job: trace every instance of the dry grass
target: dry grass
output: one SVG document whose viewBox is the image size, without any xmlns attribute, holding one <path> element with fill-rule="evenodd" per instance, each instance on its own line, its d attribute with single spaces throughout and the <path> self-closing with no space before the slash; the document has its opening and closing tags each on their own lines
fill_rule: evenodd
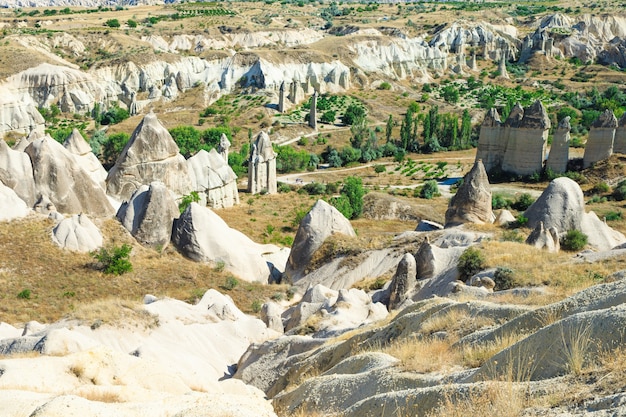
<svg viewBox="0 0 626 417">
<path fill-rule="evenodd" d="M 563 252 L 555 254 L 540 250 L 525 244 L 512 242 L 501 242 L 493 240 L 481 244 L 481 249 L 485 255 L 489 267 L 505 266 L 512 269 L 515 286 L 537 286 L 548 285 L 553 295 L 545 301 L 552 302 L 570 295 L 597 283 L 601 282 L 613 272 L 624 268 L 625 260 L 617 258 L 591 264 L 572 263 L 571 253 Z"/>
<path fill-rule="evenodd" d="M 94 260 L 87 254 L 73 253 L 59 249 L 49 238 L 53 224 L 47 219 L 29 218 L 18 221 L 0 223 L 0 284 L 4 288 L 0 298 L 0 315 L 3 321 L 10 323 L 23 323 L 33 320 L 44 322 L 53 322 L 67 315 L 86 320 L 99 319 L 113 319 L 131 312 L 147 293 L 160 297 L 170 297 L 195 303 L 210 287 L 225 292 L 222 288 L 229 275 L 226 271 L 218 271 L 210 265 L 193 262 L 184 258 L 170 246 L 160 253 L 143 248 L 135 243 L 116 220 L 110 219 L 99 225 L 106 239 L 105 245 L 133 244 L 131 259 L 133 271 L 120 276 L 106 275 L 92 267 Z M 286 292 L 287 286 L 265 285 L 240 281 L 238 286 L 227 292 L 244 312 L 253 313 L 252 305 L 255 300 L 265 301 L 278 292 Z M 99 303 L 91 313 L 86 305 L 102 300 L 118 300 Z M 26 289 L 30 290 L 30 299 L 19 298 L 18 294 Z M 134 313 L 139 322 L 146 323 L 144 319 Z"/>
<path fill-rule="evenodd" d="M 443 314 L 438 314 L 430 318 L 423 323 L 421 327 L 421 331 L 427 334 L 431 334 L 436 332 L 443 331 L 454 334 L 458 336 L 469 333 L 481 328 L 495 324 L 495 320 L 485 317 L 471 317 L 468 312 L 456 309 L 453 309 Z"/>
<path fill-rule="evenodd" d="M 104 324 L 118 326 L 127 326 L 147 328 L 158 327 L 158 318 L 142 308 L 141 304 L 135 301 L 116 299 L 104 299 L 78 305 L 75 310 L 68 314 L 67 318 L 77 320 L 84 324 L 94 327 Z"/>
<path fill-rule="evenodd" d="M 401 361 L 402 368 L 408 371 L 423 373 L 434 372 L 445 372 L 454 369 L 460 361 L 459 353 L 453 349 L 449 340 L 445 339 L 436 339 L 413 337 L 394 341 L 388 346 L 383 348 L 382 352 L 393 356 Z"/>
<path fill-rule="evenodd" d="M 461 350 L 462 362 L 467 367 L 473 368 L 482 366 L 489 358 L 509 347 L 528 336 L 528 333 L 509 333 L 501 337 L 497 337 L 494 341 L 482 344 L 464 346 Z"/>
<path fill-rule="evenodd" d="M 528 404 L 527 396 L 523 387 L 517 385 L 512 383 L 487 383 L 484 387 L 471 388 L 467 393 L 451 393 L 447 394 L 439 407 L 435 410 L 427 414 L 428 417 L 461 417 L 470 416 L 493 417 L 518 417 Z"/>
<path fill-rule="evenodd" d="M 122 402 L 120 395 L 116 392 L 110 390 L 109 388 L 103 387 L 99 389 L 101 387 L 90 387 L 87 389 L 80 390 L 75 394 L 87 400 L 92 401 L 106 403 L 118 403 Z"/>
</svg>

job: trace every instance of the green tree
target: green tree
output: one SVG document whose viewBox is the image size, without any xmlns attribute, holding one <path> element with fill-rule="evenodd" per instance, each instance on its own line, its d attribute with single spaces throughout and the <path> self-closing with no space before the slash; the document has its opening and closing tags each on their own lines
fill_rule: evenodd
<svg viewBox="0 0 626 417">
<path fill-rule="evenodd" d="M 110 169 L 115 163 L 117 159 L 130 139 L 130 135 L 124 132 L 120 132 L 109 135 L 105 140 L 102 145 L 102 151 L 100 159 L 105 169 Z"/>
<path fill-rule="evenodd" d="M 435 195 L 439 194 L 438 183 L 434 180 L 429 180 L 424 183 L 424 184 L 421 189 L 419 194 L 420 198 L 428 199 L 432 199 Z"/>
<path fill-rule="evenodd" d="M 385 133 L 386 141 L 388 144 L 391 140 L 392 132 L 394 123 L 393 118 L 394 117 L 390 114 L 387 121 L 386 126 L 386 131 Z"/>
<path fill-rule="evenodd" d="M 353 209 L 351 205 L 350 201 L 346 195 L 341 195 L 336 197 L 332 197 L 328 202 L 333 206 L 347 218 L 347 219 L 351 219 L 353 215 Z"/>
<path fill-rule="evenodd" d="M 466 149 L 470 147 L 471 143 L 471 136 L 472 130 L 471 117 L 468 110 L 466 108 L 463 112 L 460 131 L 460 146 L 462 149 Z"/>
<path fill-rule="evenodd" d="M 461 255 L 458 262 L 457 267 L 463 279 L 468 279 L 485 268 L 485 258 L 482 252 L 478 248 L 472 247 L 468 247 Z"/>
<path fill-rule="evenodd" d="M 366 192 L 363 186 L 362 181 L 360 177 L 349 177 L 345 179 L 344 184 L 341 191 L 341 194 L 346 196 L 350 202 L 350 206 L 352 207 L 353 211 L 351 219 L 357 218 L 361 215 L 363 207 L 363 197 Z"/>
<path fill-rule="evenodd" d="M 320 118 L 321 122 L 325 123 L 332 124 L 335 122 L 336 116 L 336 111 L 332 110 L 327 110 L 329 111 L 324 112 Z"/>
<path fill-rule="evenodd" d="M 178 146 L 181 154 L 187 158 L 197 153 L 200 149 L 211 150 L 205 146 L 201 140 L 201 135 L 198 130 L 191 126 L 176 126 L 168 131 Z"/>
<path fill-rule="evenodd" d="M 366 118 L 366 111 L 361 105 L 353 103 L 353 104 L 349 105 L 345 111 L 342 117 L 342 122 L 348 125 L 351 125 L 362 119 Z"/>
</svg>

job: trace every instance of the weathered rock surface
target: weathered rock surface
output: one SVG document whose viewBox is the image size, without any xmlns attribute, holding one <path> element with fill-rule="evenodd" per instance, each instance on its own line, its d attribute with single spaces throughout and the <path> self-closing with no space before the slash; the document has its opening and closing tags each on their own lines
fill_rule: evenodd
<svg viewBox="0 0 626 417">
<path fill-rule="evenodd" d="M 172 242 L 184 256 L 199 262 L 224 263 L 226 269 L 246 281 L 268 282 L 270 275 L 270 271 L 266 261 L 261 255 L 266 252 L 279 251 L 272 245 L 261 245 L 257 244 L 241 233 L 231 228 L 216 214 L 211 210 L 192 202 L 175 222 L 172 234 Z"/>
<path fill-rule="evenodd" d="M 481 160 L 487 173 L 497 167 L 501 167 L 503 154 L 506 146 L 506 142 L 502 136 L 503 128 L 499 113 L 496 108 L 491 108 L 487 113 L 481 125 L 476 156 L 476 160 Z"/>
<path fill-rule="evenodd" d="M 145 246 L 160 250 L 167 246 L 171 238 L 174 219 L 178 217 L 180 213 L 172 195 L 163 183 L 155 181 L 149 185 L 141 185 L 133 194 L 129 201 L 122 204 L 119 209 L 116 216 L 124 226 L 138 242 Z"/>
<path fill-rule="evenodd" d="M 192 190 L 198 192 L 200 197 L 200 201 L 212 208 L 226 208 L 239 204 L 239 198 L 237 184 L 237 176 L 222 156 L 213 149 L 209 152 L 201 150 L 193 156 L 187 160 L 192 186 Z"/>
<path fill-rule="evenodd" d="M 48 136 L 33 141 L 24 151 L 29 155 L 32 162 L 36 191 L 40 195 L 47 196 L 59 212 L 73 214 L 83 212 L 93 216 L 107 216 L 113 214 L 113 209 L 103 190 L 75 160 L 74 156 L 59 143 Z"/>
<path fill-rule="evenodd" d="M 262 130 L 258 135 L 251 147 L 248 170 L 248 191 L 252 194 L 256 194 L 263 191 L 272 194 L 277 192 L 276 169 L 276 159 L 277 155 L 274 151 L 268 134 Z"/>
<path fill-rule="evenodd" d="M 417 280 L 417 274 L 415 257 L 408 252 L 401 260 L 391 282 L 390 291 L 389 309 L 395 309 L 408 299 L 415 287 Z"/>
<path fill-rule="evenodd" d="M 177 197 L 189 194 L 193 190 L 186 161 L 180 153 L 178 147 L 167 130 L 158 120 L 154 113 L 149 113 L 135 129 L 129 141 L 108 174 L 107 181 L 107 193 L 118 200 L 128 200 L 135 191 L 142 185 L 147 185 L 154 181 L 163 182 Z"/>
<path fill-rule="evenodd" d="M 10 188 L 4 185 L 2 181 L 0 181 L 0 221 L 8 221 L 27 216 L 31 211 L 24 201 Z"/>
<path fill-rule="evenodd" d="M 84 214 L 78 214 L 60 221 L 55 227 L 52 232 L 52 241 L 62 248 L 79 252 L 90 252 L 95 250 L 103 245 L 103 237 L 96 225 Z"/>
<path fill-rule="evenodd" d="M 534 228 L 542 221 L 546 230 L 553 228 L 562 236 L 570 230 L 579 230 L 587 235 L 589 244 L 599 250 L 608 250 L 626 241 L 626 236 L 611 228 L 603 222 L 592 212 L 586 213 L 582 191 L 577 183 L 570 179 L 562 177 L 552 181 L 537 200 L 528 208 L 524 214 L 528 219 L 528 226 Z"/>
<path fill-rule="evenodd" d="M 28 155 L 24 152 L 12 150 L 3 139 L 0 143 L 0 180 L 6 186 L 12 189 L 29 207 L 33 207 L 37 198 L 36 194 L 32 163 Z"/>
<path fill-rule="evenodd" d="M 451 198 L 448 209 L 445 216 L 446 218 L 445 227 L 450 227 L 459 225 L 465 223 L 491 223 L 493 220 L 493 215 L 491 207 L 491 192 L 485 168 L 480 160 L 477 160 L 468 174 L 465 175 L 463 184 L 459 188 L 456 194 Z"/>
<path fill-rule="evenodd" d="M 72 133 L 66 139 L 63 145 L 69 152 L 76 156 L 77 161 L 83 170 L 87 172 L 95 182 L 99 184 L 104 190 L 106 187 L 107 172 L 92 151 L 90 146 L 77 129 L 73 129 Z"/>
<path fill-rule="evenodd" d="M 553 227 L 549 230 L 545 230 L 543 222 L 539 222 L 535 228 L 531 233 L 526 240 L 526 243 L 539 249 L 544 249 L 549 252 L 554 253 L 559 251 L 560 246 L 559 242 L 559 238 L 557 230 Z"/>
<path fill-rule="evenodd" d="M 362 217 L 377 220 L 407 220 L 420 221 L 421 218 L 414 206 L 398 198 L 385 194 L 374 192 L 370 192 L 363 197 L 363 208 Z"/>
<path fill-rule="evenodd" d="M 523 175 L 529 175 L 541 171 L 545 157 L 546 147 L 548 134 L 551 124 L 546 109 L 538 99 L 529 108 L 524 111 L 523 117 L 518 126 L 511 125 L 507 132 L 507 137 L 506 150 L 503 157 L 502 164 L 502 169 L 505 171 Z"/>
<path fill-rule="evenodd" d="M 626 113 L 618 120 L 618 128 L 616 129 L 613 150 L 616 153 L 626 153 Z"/>
<path fill-rule="evenodd" d="M 300 223 L 283 276 L 286 282 L 296 283 L 305 273 L 306 269 L 315 253 L 327 238 L 333 234 L 342 234 L 348 236 L 356 236 L 356 235 L 350 223 L 338 210 L 322 200 L 318 200 Z"/>
<path fill-rule="evenodd" d="M 612 155 L 616 128 L 618 127 L 617 119 L 611 110 L 607 109 L 593 123 L 590 130 L 583 159 L 583 166 L 586 168 L 598 161 L 606 159 Z"/>
<path fill-rule="evenodd" d="M 282 310 L 279 305 L 273 302 L 266 302 L 262 307 L 260 313 L 260 318 L 266 325 L 270 329 L 275 331 L 279 333 L 283 333 L 284 329 L 281 316 Z"/>
<path fill-rule="evenodd" d="M 504 226 L 508 225 L 508 224 L 516 221 L 516 219 L 513 215 L 509 210 L 504 209 L 500 211 L 500 212 L 496 217 L 494 223 L 499 226 Z"/>
<path fill-rule="evenodd" d="M 272 407 L 260 391 L 233 379 L 218 380 L 231 373 L 229 367 L 238 360 L 251 343 L 260 343 L 278 335 L 267 329 L 260 320 L 244 315 L 228 297 L 210 289 L 196 306 L 166 298 L 138 308 L 139 314 L 130 314 L 132 307 L 118 305 L 124 312 L 126 322 L 122 325 L 92 326 L 74 321 L 64 321 L 46 326 L 38 326 L 23 336 L 21 329 L 0 332 L 0 351 L 4 355 L 22 354 L 34 351 L 40 355 L 16 358 L 4 356 L 0 363 L 3 375 L 0 382 L 0 400 L 7 404 L 2 415 L 16 417 L 24 414 L 54 416 L 91 415 L 132 417 L 158 415 L 171 417 L 205 415 L 208 409 L 215 415 L 225 415 L 235 412 L 239 416 L 254 416 L 275 417 Z M 112 402 L 101 402 L 100 398 L 114 398 Z"/>
<path fill-rule="evenodd" d="M 562 173 L 567 171 L 567 166 L 569 159 L 570 131 L 571 128 L 570 123 L 570 116 L 567 116 L 559 123 L 557 128 L 554 133 L 552 143 L 548 157 L 546 167 L 557 173 Z"/>
</svg>

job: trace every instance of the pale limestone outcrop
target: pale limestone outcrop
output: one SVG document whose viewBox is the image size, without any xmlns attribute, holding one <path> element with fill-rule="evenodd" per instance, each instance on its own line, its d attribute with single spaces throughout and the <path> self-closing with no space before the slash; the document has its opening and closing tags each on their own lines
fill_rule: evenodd
<svg viewBox="0 0 626 417">
<path fill-rule="evenodd" d="M 618 123 L 616 117 L 610 109 L 606 109 L 592 125 L 588 136 L 583 159 L 583 165 L 585 168 L 590 166 L 596 162 L 606 159 L 612 155 L 613 151 L 613 146 L 616 130 Z"/>
<path fill-rule="evenodd" d="M 538 99 L 532 106 L 524 110 L 518 102 L 513 108 L 504 124 L 501 123 L 498 113 L 493 109 L 488 112 L 481 127 L 476 159 L 487 160 L 485 167 L 488 171 L 498 169 L 520 175 L 530 175 L 542 170 L 545 157 L 548 133 L 551 125 L 546 109 Z"/>
<path fill-rule="evenodd" d="M 566 177 L 561 177 L 552 181 L 542 194 L 526 211 L 524 215 L 528 220 L 528 227 L 536 228 L 541 221 L 547 231 L 554 228 L 559 235 L 563 235 L 572 230 L 579 230 L 588 236 L 588 244 L 599 250 L 608 250 L 626 241 L 626 236 L 611 228 L 597 217 L 593 212 L 585 213 L 585 207 L 582 190 L 576 182 Z"/>
<path fill-rule="evenodd" d="M 546 167 L 556 173 L 562 173 L 567 171 L 567 166 L 569 159 L 570 131 L 571 127 L 570 122 L 570 116 L 567 116 L 559 123 L 557 128 L 554 133 L 552 143 L 547 160 Z"/>
<path fill-rule="evenodd" d="M 283 281 L 288 282 L 295 283 L 305 274 L 313 255 L 320 247 L 328 237 L 334 234 L 342 234 L 348 236 L 356 236 L 355 232 L 350 223 L 338 210 L 329 204 L 322 200 L 318 200 L 308 213 L 302 220 L 298 228 L 285 270 L 283 274 Z"/>
<path fill-rule="evenodd" d="M 263 191 L 272 194 L 277 192 L 276 169 L 276 160 L 277 154 L 274 152 L 268 133 L 261 131 L 251 146 L 248 173 L 248 191 L 252 194 L 256 194 Z"/>
<path fill-rule="evenodd" d="M 155 181 L 147 185 L 141 185 L 133 194 L 129 201 L 123 203 L 120 207 L 116 216 L 124 226 L 138 242 L 145 246 L 153 248 L 160 251 L 168 245 L 172 234 L 173 220 L 179 216 L 179 211 L 174 199 L 170 192 L 162 182 Z"/>
<path fill-rule="evenodd" d="M 538 249 L 543 249 L 549 252 L 553 253 L 558 252 L 560 247 L 559 240 L 558 232 L 555 227 L 552 227 L 548 230 L 544 228 L 543 222 L 539 222 L 535 228 L 531 233 L 526 240 L 526 244 L 533 246 Z"/>
<path fill-rule="evenodd" d="M 523 175 L 529 175 L 542 170 L 544 161 L 548 134 L 551 124 L 546 109 L 538 99 L 530 108 L 526 109 L 518 127 L 510 126 L 506 147 L 501 168 L 505 171 Z"/>
<path fill-rule="evenodd" d="M 459 188 L 457 192 L 451 199 L 445 215 L 446 220 L 445 227 L 450 227 L 459 225 L 465 223 L 491 223 L 493 219 L 491 192 L 488 179 L 487 174 L 481 160 L 477 160 L 471 170 L 465 175 L 463 184 Z"/>
<path fill-rule="evenodd" d="M 618 122 L 618 126 L 615 132 L 615 137 L 614 141 L 613 152 L 618 153 L 622 153 L 622 154 L 626 153 L 626 113 L 624 113 Z"/>
<path fill-rule="evenodd" d="M 192 190 L 198 192 L 200 199 L 203 205 L 207 205 L 213 208 L 226 208 L 239 204 L 239 199 L 237 183 L 237 177 L 233 170 L 214 148 L 209 152 L 201 150 L 186 161 L 190 175 L 192 186 Z"/>
<path fill-rule="evenodd" d="M 92 151 L 90 146 L 77 129 L 73 129 L 72 133 L 66 139 L 63 145 L 69 152 L 76 156 L 77 161 L 85 171 L 89 173 L 93 180 L 100 185 L 104 190 L 106 187 L 107 172 Z"/>
<path fill-rule="evenodd" d="M 11 150 L 4 140 L 0 140 L 0 180 L 8 187 L 14 190 L 18 197 L 24 201 L 29 207 L 33 207 L 37 197 L 35 187 L 32 164 L 28 155 L 21 151 Z"/>
<path fill-rule="evenodd" d="M 12 131 L 25 134 L 35 131 L 43 133 L 45 129 L 45 121 L 31 98 L 25 99 L 16 91 L 12 91 L 10 83 L 4 83 L 0 89 L 0 135 Z"/>
<path fill-rule="evenodd" d="M 504 209 L 500 211 L 500 212 L 496 217 L 494 223 L 499 226 L 507 226 L 508 224 L 516 221 L 516 219 L 513 215 L 509 210 Z"/>
<path fill-rule="evenodd" d="M 104 191 L 77 162 L 73 155 L 59 143 L 50 137 L 46 136 L 33 142 L 24 150 L 30 157 L 32 164 L 36 191 L 38 195 L 47 197 L 54 205 L 59 212 L 68 214 L 85 213 L 95 216 L 107 216 L 115 213 Z"/>
<path fill-rule="evenodd" d="M 412 293 L 417 283 L 417 274 L 415 257 L 412 254 L 406 253 L 398 265 L 396 272 L 392 278 L 390 289 L 389 309 L 395 309 L 402 305 L 403 302 L 407 300 Z"/>
<path fill-rule="evenodd" d="M 0 179 L 0 221 L 8 221 L 27 216 L 31 210 L 22 199 L 20 199 L 13 189 L 4 185 Z"/>
<path fill-rule="evenodd" d="M 84 214 L 78 214 L 62 220 L 56 225 L 52 232 L 52 241 L 62 248 L 79 252 L 90 252 L 95 250 L 103 245 L 103 237 L 96 225 Z"/>
<path fill-rule="evenodd" d="M 502 163 L 502 159 L 506 143 L 503 137 L 503 133 L 504 129 L 501 122 L 499 113 L 495 108 L 491 108 L 487 113 L 481 125 L 476 156 L 476 160 L 481 160 L 487 172 L 491 171 L 493 168 L 500 167 Z"/>
<path fill-rule="evenodd" d="M 220 141 L 218 147 L 218 152 L 226 163 L 228 163 L 228 158 L 229 150 L 231 146 L 231 143 L 226 135 L 227 134 L 222 133 L 220 137 Z"/>
<path fill-rule="evenodd" d="M 192 189 L 192 185 L 185 159 L 179 152 L 179 148 L 167 130 L 159 121 L 154 113 L 148 113 L 134 131 L 129 141 L 119 156 L 115 164 L 108 173 L 107 181 L 107 193 L 118 200 L 128 200 L 141 185 L 147 185 L 154 181 L 162 181 L 177 197 L 189 194 Z"/>
<path fill-rule="evenodd" d="M 262 254 L 279 249 L 271 245 L 259 245 L 240 232 L 231 228 L 216 214 L 209 208 L 203 207 L 196 203 L 191 203 L 174 223 L 172 234 L 172 242 L 183 255 L 197 262 L 223 263 L 225 269 L 246 281 L 267 283 L 270 277 L 270 270 L 267 263 Z"/>
</svg>

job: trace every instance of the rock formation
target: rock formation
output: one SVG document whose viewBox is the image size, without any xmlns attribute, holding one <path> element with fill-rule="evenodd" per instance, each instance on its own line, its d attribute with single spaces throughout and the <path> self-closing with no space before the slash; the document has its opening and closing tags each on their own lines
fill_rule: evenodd
<svg viewBox="0 0 626 417">
<path fill-rule="evenodd" d="M 626 241 L 626 237 L 619 232 L 612 229 L 598 218 L 593 212 L 585 213 L 585 206 L 582 191 L 577 183 L 567 177 L 561 177 L 552 181 L 537 200 L 525 211 L 524 215 L 528 220 L 528 227 L 535 229 L 542 222 L 546 230 L 551 231 L 552 227 L 560 235 L 564 235 L 570 230 L 578 230 L 588 235 L 588 244 L 599 250 L 608 250 Z"/>
<path fill-rule="evenodd" d="M 175 222 L 172 234 L 172 242 L 183 255 L 197 262 L 223 263 L 225 268 L 242 279 L 250 282 L 254 281 L 267 283 L 270 276 L 270 272 L 266 260 L 260 255 L 270 251 L 267 246 L 256 244 L 240 232 L 230 228 L 220 217 L 211 210 L 192 202 Z"/>
<path fill-rule="evenodd" d="M 231 143 L 228 138 L 223 132 L 220 137 L 220 141 L 218 147 L 218 152 L 222 157 L 225 162 L 228 163 L 228 158 L 229 150 L 231 146 Z"/>
<path fill-rule="evenodd" d="M 544 161 L 548 134 L 551 124 L 546 109 L 538 99 L 532 106 L 524 111 L 523 117 L 518 127 L 512 126 L 509 131 L 504 156 L 503 154 L 502 170 L 505 171 L 523 175 L 529 175 L 542 170 Z"/>
<path fill-rule="evenodd" d="M 551 227 L 550 230 L 545 230 L 543 222 L 539 222 L 535 228 L 531 233 L 526 240 L 526 244 L 536 247 L 538 249 L 544 249 L 551 253 L 558 252 L 559 248 L 559 237 L 555 227 Z"/>
<path fill-rule="evenodd" d="M 485 116 L 481 125 L 476 156 L 476 160 L 481 160 L 487 173 L 497 167 L 501 167 L 503 154 L 506 147 L 506 142 L 503 136 L 503 128 L 498 111 L 492 107 Z"/>
<path fill-rule="evenodd" d="M 317 129 L 317 100 L 318 94 L 316 90 L 311 98 L 310 106 L 309 119 L 308 123 L 311 128 L 315 130 Z"/>
<path fill-rule="evenodd" d="M 129 141 L 108 174 L 107 181 L 107 193 L 118 200 L 128 200 L 141 185 L 147 185 L 154 181 L 162 181 L 177 197 L 187 195 L 192 189 L 186 161 L 180 153 L 178 147 L 169 133 L 159 121 L 154 113 L 149 113 L 135 129 Z"/>
<path fill-rule="evenodd" d="M 91 220 L 84 214 L 78 214 L 60 221 L 53 230 L 52 235 L 53 242 L 64 249 L 80 252 L 90 252 L 95 250 L 102 246 L 103 242 L 103 238 L 99 230 Z"/>
<path fill-rule="evenodd" d="M 104 191 L 77 162 L 73 155 L 59 143 L 47 136 L 36 140 L 27 147 L 25 151 L 30 157 L 32 162 L 36 192 L 41 196 L 46 196 L 54 205 L 59 212 L 70 214 L 85 213 L 95 216 L 107 216 L 113 214 L 113 209 Z"/>
<path fill-rule="evenodd" d="M 275 331 L 279 333 L 283 333 L 284 331 L 283 323 L 281 317 L 281 313 L 282 311 L 279 305 L 273 302 L 266 302 L 262 307 L 260 313 L 260 318 L 266 325 L 270 329 Z"/>
<path fill-rule="evenodd" d="M 570 131 L 571 128 L 570 123 L 570 118 L 568 115 L 559 123 L 557 128 L 554 133 L 552 143 L 547 160 L 546 167 L 556 173 L 562 173 L 567 171 L 567 166 L 569 159 Z"/>
<path fill-rule="evenodd" d="M 284 113 L 285 111 L 285 101 L 286 97 L 285 86 L 285 82 L 283 81 L 280 85 L 279 91 L 279 95 L 278 112 L 280 113 Z"/>
<path fill-rule="evenodd" d="M 270 139 L 267 133 L 262 131 L 258 135 L 251 147 L 248 172 L 248 192 L 252 194 L 260 193 L 263 191 L 272 194 L 277 192 L 276 171 L 276 154 L 273 149 Z"/>
<path fill-rule="evenodd" d="M 77 129 L 73 129 L 72 133 L 66 139 L 63 145 L 69 152 L 76 156 L 76 159 L 79 164 L 91 177 L 98 184 L 104 189 L 106 188 L 106 184 L 107 172 L 92 151 L 90 146 Z"/>
<path fill-rule="evenodd" d="M 192 186 L 192 190 L 197 192 L 203 205 L 207 205 L 213 208 L 224 208 L 239 204 L 239 198 L 237 184 L 237 177 L 232 169 L 216 151 L 213 149 L 209 152 L 201 150 L 186 161 L 190 175 Z"/>
<path fill-rule="evenodd" d="M 620 118 L 618 123 L 618 127 L 615 132 L 615 137 L 614 141 L 613 152 L 618 153 L 626 154 L 626 113 Z"/>
<path fill-rule="evenodd" d="M 516 219 L 513 215 L 509 210 L 504 209 L 500 211 L 500 212 L 496 217 L 494 223 L 499 226 L 507 226 L 508 224 L 516 221 Z"/>
<path fill-rule="evenodd" d="M 546 151 L 547 138 L 550 126 L 550 121 L 544 106 L 537 100 L 532 106 L 525 110 L 518 103 L 513 108 L 502 128 L 499 116 L 493 109 L 488 112 L 482 124 L 476 158 L 487 161 L 486 169 L 490 171 L 496 168 L 519 175 L 529 175 L 542 170 Z"/>
<path fill-rule="evenodd" d="M 445 228 L 459 225 L 465 223 L 490 223 L 494 220 L 491 205 L 491 192 L 486 172 L 481 160 L 477 160 L 471 170 L 465 175 L 463 184 L 459 188 L 457 192 L 451 199 L 445 215 Z"/>
<path fill-rule="evenodd" d="M 129 201 L 123 203 L 120 207 L 116 216 L 136 240 L 143 245 L 160 251 L 168 245 L 172 234 L 173 220 L 179 216 L 178 208 L 170 192 L 163 183 L 155 181 L 149 185 L 142 185 L 134 192 Z"/>
<path fill-rule="evenodd" d="M 389 309 L 397 309 L 402 303 L 408 299 L 415 287 L 417 281 L 416 262 L 414 257 L 411 253 L 406 253 L 400 262 L 391 282 L 390 291 Z"/>
<path fill-rule="evenodd" d="M 25 202 L 17 195 L 13 189 L 4 185 L 2 180 L 0 178 L 0 221 L 8 221 L 27 216 L 30 211 Z"/>
<path fill-rule="evenodd" d="M 583 165 L 586 168 L 598 161 L 606 159 L 612 155 L 613 151 L 613 146 L 616 130 L 618 123 L 616 118 L 612 111 L 608 109 L 597 118 L 592 125 L 590 130 L 584 152 Z"/>
<path fill-rule="evenodd" d="M 308 213 L 302 220 L 298 228 L 283 277 L 284 282 L 295 283 L 307 272 L 307 268 L 314 254 L 328 237 L 336 233 L 348 236 L 354 236 L 356 235 L 349 221 L 335 208 L 322 200 L 318 200 Z"/>
<path fill-rule="evenodd" d="M 23 152 L 10 149 L 4 140 L 0 140 L 0 181 L 6 186 L 12 189 L 29 207 L 33 207 L 37 197 L 36 194 L 32 163 L 28 155 Z"/>
</svg>

